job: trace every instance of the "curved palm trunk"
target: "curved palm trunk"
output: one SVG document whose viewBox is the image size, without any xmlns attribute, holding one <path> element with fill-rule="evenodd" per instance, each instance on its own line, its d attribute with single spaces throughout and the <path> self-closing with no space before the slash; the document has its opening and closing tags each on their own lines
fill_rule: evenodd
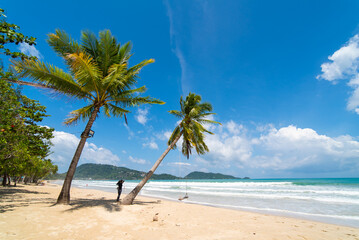
<svg viewBox="0 0 359 240">
<path fill-rule="evenodd" d="M 182 132 L 168 147 L 162 155 L 158 159 L 150 170 L 136 187 L 123 199 L 122 204 L 125 205 L 131 205 L 138 194 L 143 187 L 153 174 L 162 161 L 168 153 L 178 141 L 182 135 Z"/>
<path fill-rule="evenodd" d="M 100 107 L 96 106 L 90 117 L 88 122 L 82 135 L 81 134 L 81 139 L 79 143 L 77 148 L 70 165 L 65 178 L 62 189 L 59 195 L 57 200 L 57 204 L 69 204 L 70 202 L 70 191 L 72 180 L 76 170 L 77 165 L 84 147 L 89 134 L 89 132 L 96 118 L 98 111 L 99 113 L 99 108 Z"/>
</svg>

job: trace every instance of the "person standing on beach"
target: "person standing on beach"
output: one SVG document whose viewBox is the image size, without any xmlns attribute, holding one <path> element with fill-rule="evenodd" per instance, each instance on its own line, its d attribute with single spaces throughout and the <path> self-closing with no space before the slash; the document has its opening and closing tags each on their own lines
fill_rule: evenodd
<svg viewBox="0 0 359 240">
<path fill-rule="evenodd" d="M 121 193 L 122 193 L 122 187 L 124 182 L 125 181 L 121 179 L 121 181 L 120 179 L 117 183 L 118 187 L 118 191 L 117 202 L 119 202 Z"/>
</svg>

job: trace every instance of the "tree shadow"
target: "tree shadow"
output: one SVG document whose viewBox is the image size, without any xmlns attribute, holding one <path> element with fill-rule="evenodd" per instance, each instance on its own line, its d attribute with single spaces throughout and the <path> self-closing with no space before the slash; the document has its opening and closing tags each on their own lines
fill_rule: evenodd
<svg viewBox="0 0 359 240">
<path fill-rule="evenodd" d="M 92 207 L 97 207 L 99 206 L 105 208 L 107 211 L 112 212 L 116 212 L 121 211 L 123 206 L 122 207 L 121 202 L 117 203 L 115 200 L 102 198 L 98 199 L 86 199 L 80 198 L 82 199 L 75 199 L 71 200 L 70 204 L 71 208 L 64 211 L 66 212 L 71 211 L 75 211 L 83 208 Z M 157 201 L 143 201 L 135 200 L 133 204 L 134 205 L 143 205 L 158 204 L 161 202 Z M 55 207 L 56 204 L 51 205 Z"/>
<path fill-rule="evenodd" d="M 161 202 L 160 200 L 152 201 L 146 201 L 134 200 L 133 204 L 131 205 L 145 205 L 156 204 L 160 204 Z"/>
<path fill-rule="evenodd" d="M 35 191 L 30 191 L 25 189 L 24 190 L 22 186 L 18 186 L 16 187 L 0 187 L 0 213 L 3 213 L 9 211 L 13 211 L 17 208 L 21 207 L 25 207 L 34 204 L 42 204 L 53 203 L 54 199 L 50 198 L 36 197 L 29 198 L 25 198 L 21 195 L 19 194 L 28 194 L 45 195 L 50 193 Z"/>
<path fill-rule="evenodd" d="M 67 211 L 65 212 L 71 211 L 75 211 L 83 208 L 92 207 L 97 207 L 99 206 L 105 208 L 107 211 L 112 212 L 121 211 L 122 209 L 121 205 L 119 204 L 115 201 L 111 199 L 110 200 L 108 199 L 102 198 L 100 199 L 75 199 L 71 200 L 70 204 L 71 208 L 64 211 Z M 53 206 L 56 205 L 55 203 Z"/>
<path fill-rule="evenodd" d="M 6 198 L 10 195 L 21 194 L 21 193 L 32 194 L 48 194 L 50 193 L 44 192 L 34 191 L 30 191 L 22 188 L 25 188 L 22 186 L 18 186 L 14 187 L 12 186 L 10 187 L 0 187 L 0 201 L 4 199 L 8 199 Z"/>
</svg>

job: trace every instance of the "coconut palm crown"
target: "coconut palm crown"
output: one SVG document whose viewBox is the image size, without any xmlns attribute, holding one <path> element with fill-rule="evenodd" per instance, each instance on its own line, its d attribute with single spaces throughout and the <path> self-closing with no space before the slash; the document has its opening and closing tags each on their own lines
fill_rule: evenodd
<svg viewBox="0 0 359 240">
<path fill-rule="evenodd" d="M 14 68 L 22 79 L 27 77 L 39 87 L 50 88 L 54 93 L 85 101 L 86 105 L 79 109 L 72 111 L 69 118 L 65 120 L 65 124 L 69 125 L 77 122 L 80 120 L 88 121 L 73 159 L 70 165 L 62 190 L 58 199 L 58 203 L 63 203 L 68 204 L 70 200 L 70 189 L 71 183 L 78 161 L 92 125 L 100 112 L 101 107 L 104 115 L 108 117 L 113 116 L 120 117 L 124 116 L 126 121 L 126 114 L 130 112 L 127 108 L 138 106 L 142 104 L 162 104 L 165 102 L 149 97 L 143 97 L 139 94 L 146 92 L 145 86 L 137 88 L 138 74 L 143 67 L 155 61 L 153 59 L 145 60 L 131 67 L 129 66 L 129 62 L 131 55 L 131 45 L 129 42 L 123 45 L 118 42 L 109 30 L 100 31 L 98 39 L 91 31 L 83 31 L 81 35 L 81 43 L 75 42 L 65 31 L 57 30 L 54 34 L 49 34 L 47 42 L 58 55 L 63 58 L 68 68 L 68 72 L 49 64 L 36 60 L 22 60 L 13 62 Z"/>
<path fill-rule="evenodd" d="M 201 96 L 190 92 L 184 101 L 182 97 L 180 99 L 180 104 L 181 110 L 172 110 L 168 112 L 181 119 L 180 123 L 177 125 L 168 141 L 169 146 L 179 135 L 183 135 L 182 150 L 182 154 L 188 158 L 191 153 L 191 149 L 194 147 L 198 155 L 204 154 L 209 151 L 208 147 L 204 141 L 204 133 L 213 134 L 204 127 L 203 124 L 219 124 L 221 123 L 208 119 L 208 116 L 216 114 L 215 113 L 211 113 L 212 109 L 212 104 L 205 102 L 201 104 Z"/>
</svg>

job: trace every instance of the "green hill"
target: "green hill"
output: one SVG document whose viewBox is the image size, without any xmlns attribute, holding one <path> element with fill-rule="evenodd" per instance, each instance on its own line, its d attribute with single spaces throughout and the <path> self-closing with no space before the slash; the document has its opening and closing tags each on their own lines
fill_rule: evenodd
<svg viewBox="0 0 359 240">
<path fill-rule="evenodd" d="M 119 179 L 132 180 L 139 180 L 143 178 L 146 173 L 141 171 L 133 170 L 128 168 L 122 167 L 117 167 L 112 165 L 98 164 L 87 163 L 81 165 L 77 167 L 75 174 L 74 179 L 82 179 L 105 180 L 115 180 Z M 178 179 L 178 177 L 168 174 L 155 174 L 150 178 L 153 180 L 169 180 Z M 61 174 L 56 174 L 49 177 L 49 179 L 65 179 L 66 173 Z"/>
<path fill-rule="evenodd" d="M 196 172 L 192 172 L 186 176 L 185 175 L 185 179 L 239 179 L 235 177 L 230 175 L 226 175 L 218 173 L 209 173 L 194 171 Z"/>
<path fill-rule="evenodd" d="M 139 171 L 123 167 L 119 167 L 111 165 L 86 163 L 81 165 L 77 167 L 74 179 L 81 179 L 104 180 L 116 180 L 120 179 L 131 180 L 140 180 L 145 176 L 146 172 Z M 208 173 L 195 171 L 185 176 L 185 179 L 239 179 L 233 176 L 216 173 Z M 167 180 L 182 179 L 184 178 L 174 176 L 169 174 L 153 174 L 151 178 L 153 180 Z M 61 174 L 55 174 L 48 177 L 48 179 L 65 179 L 66 173 Z"/>
</svg>

